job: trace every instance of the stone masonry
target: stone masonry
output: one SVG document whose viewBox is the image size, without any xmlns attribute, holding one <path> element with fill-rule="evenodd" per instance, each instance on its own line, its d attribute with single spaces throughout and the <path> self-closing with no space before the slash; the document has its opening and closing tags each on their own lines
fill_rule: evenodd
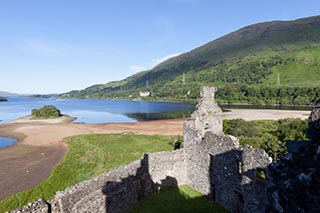
<svg viewBox="0 0 320 213">
<path fill-rule="evenodd" d="M 200 100 L 196 110 L 184 124 L 184 147 L 187 159 L 187 173 L 190 186 L 207 196 L 231 212 L 266 212 L 269 207 L 267 196 L 266 184 L 266 180 L 259 177 L 259 173 L 266 174 L 265 169 L 271 161 L 268 155 L 261 149 L 256 149 L 248 146 L 240 147 L 238 139 L 232 136 L 223 134 L 222 127 L 222 112 L 218 105 L 214 102 L 214 93 L 215 89 L 211 87 L 203 87 L 201 90 Z"/>
<path fill-rule="evenodd" d="M 187 171 L 184 151 L 181 148 L 180 150 L 160 152 L 156 153 L 145 154 L 143 159 L 138 160 L 96 177 L 90 180 L 84 181 L 62 191 L 57 192 L 54 198 L 46 203 L 43 200 L 34 202 L 23 208 L 12 211 L 16 213 L 21 212 L 44 213 L 51 212 L 55 213 L 80 212 L 125 212 L 144 197 L 161 188 L 174 187 L 178 185 L 184 185 L 188 184 L 186 171 Z M 30 208 L 36 206 L 38 208 Z"/>
<path fill-rule="evenodd" d="M 122 166 L 117 169 L 103 174 L 93 179 L 82 182 L 57 193 L 53 199 L 47 202 L 39 200 L 23 208 L 10 212 L 52 212 L 56 213 L 77 212 L 124 212 L 131 208 L 143 198 L 162 188 L 173 187 L 180 185 L 188 185 L 202 193 L 231 212 L 267 212 L 270 207 L 266 190 L 266 173 L 265 169 L 271 161 L 263 149 L 255 149 L 248 146 L 240 147 L 238 139 L 232 136 L 223 134 L 222 127 L 222 112 L 214 100 L 215 87 L 202 87 L 199 101 L 196 110 L 184 125 L 184 148 L 179 150 L 146 154 L 143 159 Z"/>
<path fill-rule="evenodd" d="M 270 186 L 268 188 L 268 194 L 272 204 L 272 212 L 298 212 L 302 213 L 307 212 L 320 212 L 320 101 L 318 100 L 311 112 L 309 117 L 308 128 L 305 135 L 311 140 L 299 141 L 287 141 L 286 145 L 288 153 L 280 156 L 279 161 L 269 165 Z"/>
</svg>

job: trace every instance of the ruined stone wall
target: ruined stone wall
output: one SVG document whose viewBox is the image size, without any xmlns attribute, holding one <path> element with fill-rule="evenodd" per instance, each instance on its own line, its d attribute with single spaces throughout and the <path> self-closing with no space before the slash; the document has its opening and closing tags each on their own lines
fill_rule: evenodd
<svg viewBox="0 0 320 213">
<path fill-rule="evenodd" d="M 39 199 L 33 202 L 28 204 L 28 205 L 23 208 L 12 211 L 9 212 L 20 213 L 46 213 L 50 212 L 50 204 L 42 199 L 43 198 L 39 198 Z"/>
<path fill-rule="evenodd" d="M 267 169 L 268 165 L 273 161 L 263 149 L 259 149 L 253 148 L 249 146 L 245 146 L 240 148 L 241 154 L 241 169 L 240 167 L 241 175 L 241 195 L 244 201 L 243 204 L 243 208 L 245 212 L 270 212 L 270 201 L 268 200 L 267 189 L 268 181 L 267 173 L 268 173 Z"/>
<path fill-rule="evenodd" d="M 267 212 L 269 205 L 266 190 L 266 180 L 257 178 L 257 169 L 261 168 L 263 172 L 270 162 L 270 159 L 263 149 L 255 149 L 251 147 L 238 147 L 238 140 L 231 136 L 227 136 L 215 135 L 209 132 L 205 136 L 205 137 L 198 146 L 194 146 L 193 148 L 188 150 L 187 160 L 188 164 L 188 176 L 190 180 L 190 186 L 207 196 L 212 200 L 216 202 L 231 212 Z"/>
<path fill-rule="evenodd" d="M 214 88 L 202 87 L 200 101 L 190 119 L 185 122 L 184 127 L 184 145 L 186 154 L 188 169 L 188 177 L 190 181 L 190 186 L 202 193 L 228 210 L 232 212 L 266 212 L 269 205 L 266 192 L 266 185 L 265 180 L 257 178 L 257 171 L 264 173 L 264 170 L 271 161 L 263 149 L 255 149 L 248 146 L 240 148 L 238 139 L 232 136 L 224 135 L 222 131 L 222 111 L 214 101 Z"/>
<path fill-rule="evenodd" d="M 279 160 L 269 165 L 269 175 L 271 180 L 269 183 L 268 194 L 272 204 L 272 212 L 320 212 L 320 100 L 318 100 L 311 112 L 308 121 L 308 128 L 306 132 L 306 137 L 311 140 L 299 141 L 287 141 L 286 145 L 288 152 L 287 154 L 279 156 Z"/>
<path fill-rule="evenodd" d="M 191 116 L 191 119 L 195 121 L 194 122 L 195 130 L 196 128 L 203 137 L 205 133 L 209 131 L 215 134 L 221 134 L 222 132 L 222 111 L 218 105 L 214 100 L 214 92 L 216 91 L 215 87 L 201 87 L 200 94 L 200 95 L 196 109 Z"/>
<path fill-rule="evenodd" d="M 222 129 L 222 111 L 214 100 L 214 87 L 202 87 L 199 102 L 194 113 L 184 124 L 184 148 L 176 151 L 145 154 L 143 159 L 131 163 L 87 181 L 82 182 L 63 191 L 57 193 L 52 201 L 42 203 L 44 211 L 41 206 L 39 212 L 51 212 L 45 208 L 51 209 L 52 212 L 124 212 L 133 206 L 144 197 L 159 189 L 181 185 L 188 185 L 202 193 L 231 212 L 268 212 L 269 204 L 266 191 L 265 169 L 271 161 L 263 149 L 255 149 L 248 146 L 240 147 L 238 139 L 232 136 L 224 135 Z M 25 212 L 34 212 L 26 210 Z"/>
<path fill-rule="evenodd" d="M 51 201 L 41 203 L 42 207 L 37 201 L 22 209 L 18 209 L 11 212 L 51 212 L 55 213 L 80 212 L 124 212 L 136 204 L 139 200 L 157 190 L 164 188 L 188 184 L 185 156 L 184 150 L 176 150 L 176 151 L 145 154 L 144 158 L 120 167 L 90 180 L 84 181 L 57 193 Z M 34 210 L 29 207 L 37 204 L 39 210 Z"/>
</svg>

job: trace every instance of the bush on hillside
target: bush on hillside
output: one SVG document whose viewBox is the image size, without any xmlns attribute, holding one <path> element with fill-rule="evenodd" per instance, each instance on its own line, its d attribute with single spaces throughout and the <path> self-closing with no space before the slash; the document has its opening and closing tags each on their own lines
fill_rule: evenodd
<svg viewBox="0 0 320 213">
<path fill-rule="evenodd" d="M 62 116 L 60 110 L 55 107 L 56 106 L 50 105 L 49 106 L 45 106 L 39 109 L 33 109 L 32 112 L 32 118 L 37 119 L 55 118 Z"/>
</svg>

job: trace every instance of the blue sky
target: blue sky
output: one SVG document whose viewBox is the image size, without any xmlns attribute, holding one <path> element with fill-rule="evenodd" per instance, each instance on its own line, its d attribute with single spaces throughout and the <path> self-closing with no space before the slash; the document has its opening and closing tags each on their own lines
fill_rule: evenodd
<svg viewBox="0 0 320 213">
<path fill-rule="evenodd" d="M 21 93 L 56 93 L 65 92 L 75 89 L 82 89 L 90 85 L 122 79 L 139 71 L 149 69 L 166 58 L 188 51 L 226 34 L 248 25 L 260 22 L 276 20 L 291 20 L 304 17 L 319 15 L 320 1 L 314 0 L 224 0 L 113 0 L 0 0 L 0 91 L 7 91 Z"/>
</svg>

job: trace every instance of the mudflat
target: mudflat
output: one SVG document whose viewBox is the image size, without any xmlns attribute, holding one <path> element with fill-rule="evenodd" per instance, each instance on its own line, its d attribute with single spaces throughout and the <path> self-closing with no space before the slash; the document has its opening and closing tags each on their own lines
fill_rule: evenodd
<svg viewBox="0 0 320 213">
<path fill-rule="evenodd" d="M 99 133 L 113 133 L 130 132 L 150 135 L 154 134 L 165 135 L 183 135 L 183 119 L 162 120 L 126 123 L 100 124 L 81 124 L 72 122 L 75 118 L 67 116 L 63 116 L 57 119 L 39 120 L 31 120 L 29 116 L 0 125 L 0 135 L 18 139 L 17 144 L 0 150 L 0 200 L 6 197 L 21 191 L 32 188 L 39 184 L 49 176 L 52 169 L 63 157 L 67 150 L 67 146 L 64 142 L 64 138 L 77 135 Z M 291 117 L 304 119 L 308 118 L 309 112 L 305 111 L 269 110 L 238 109 L 223 113 L 223 117 L 227 119 L 240 118 L 247 120 L 259 120 L 261 119 L 274 120 Z"/>
<path fill-rule="evenodd" d="M 21 191 L 32 188 L 39 184 L 47 178 L 48 178 L 52 169 L 63 157 L 67 149 L 63 146 L 57 147 L 41 147 L 19 144 L 18 145 L 6 148 L 1 150 L 0 159 L 0 186 L 1 190 L 0 195 L 0 200 L 6 197 Z"/>
<path fill-rule="evenodd" d="M 44 181 L 50 174 L 52 168 L 63 158 L 68 146 L 64 143 L 64 138 L 71 136 L 77 135 L 97 133 L 110 133 L 133 132 L 139 134 L 146 134 L 175 135 L 182 134 L 182 126 L 183 120 L 165 120 L 129 123 L 103 124 L 84 124 L 70 123 L 75 119 L 66 115 L 58 119 L 40 120 L 30 120 L 29 116 L 11 122 L 0 125 L 0 135 L 8 137 L 17 138 L 18 142 L 13 146 L 5 148 L 0 150 L 0 200 L 6 197 L 21 191 L 32 188 Z"/>
</svg>

